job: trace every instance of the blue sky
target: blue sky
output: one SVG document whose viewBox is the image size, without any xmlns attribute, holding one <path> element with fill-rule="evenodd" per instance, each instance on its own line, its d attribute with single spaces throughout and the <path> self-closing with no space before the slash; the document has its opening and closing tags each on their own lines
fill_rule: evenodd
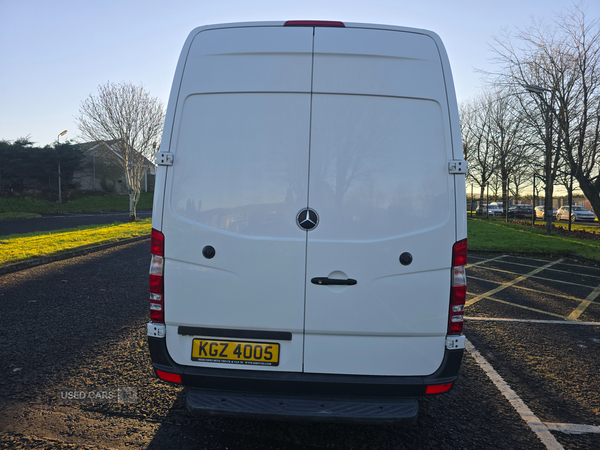
<svg viewBox="0 0 600 450">
<path fill-rule="evenodd" d="M 194 27 L 214 23 L 299 19 L 332 20 L 398 25 L 432 30 L 441 36 L 450 58 L 459 102 L 477 94 L 485 86 L 475 69 L 493 70 L 489 45 L 502 30 L 528 26 L 532 17 L 551 21 L 557 12 L 563 12 L 573 4 L 570 0 L 505 0 L 501 1 L 471 0 L 372 1 L 338 0 L 279 1 L 203 0 L 87 1 L 0 0 L 0 139 L 12 140 L 28 135 L 40 145 L 51 144 L 60 132 L 67 129 L 68 133 L 64 138 L 76 139 L 79 135 L 74 119 L 81 102 L 90 94 L 97 92 L 97 86 L 108 81 L 141 83 L 154 95 L 167 102 L 175 66 L 185 39 Z M 596 0 L 583 3 L 590 19 L 600 17 L 600 2 Z"/>
</svg>

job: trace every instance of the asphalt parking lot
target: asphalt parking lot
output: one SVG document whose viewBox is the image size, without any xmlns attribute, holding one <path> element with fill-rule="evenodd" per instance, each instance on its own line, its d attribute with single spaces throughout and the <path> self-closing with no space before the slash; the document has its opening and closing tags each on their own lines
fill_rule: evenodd
<svg viewBox="0 0 600 450">
<path fill-rule="evenodd" d="M 600 268 L 580 264 L 575 261 L 491 254 L 469 255 L 465 334 L 469 342 L 468 347 L 470 354 L 547 448 L 600 448 L 600 281 Z"/>
<path fill-rule="evenodd" d="M 140 241 L 0 276 L 0 300 L 4 309 L 0 322 L 0 448 L 34 449 L 61 448 L 219 449 L 238 450 L 279 449 L 284 450 L 385 449 L 600 449 L 600 269 L 568 260 L 489 254 L 470 254 L 468 270 L 468 298 L 465 331 L 469 344 L 456 385 L 450 393 L 421 399 L 418 422 L 410 426 L 329 424 L 190 416 L 185 407 L 185 389 L 159 381 L 152 373 L 146 346 L 148 241 Z M 137 389 L 137 401 L 131 403 L 63 404 L 58 393 L 66 389 L 121 386 Z"/>
</svg>

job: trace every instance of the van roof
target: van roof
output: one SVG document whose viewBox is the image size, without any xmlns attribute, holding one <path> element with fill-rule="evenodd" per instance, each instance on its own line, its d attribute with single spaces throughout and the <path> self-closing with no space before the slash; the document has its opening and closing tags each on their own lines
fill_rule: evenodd
<svg viewBox="0 0 600 450">
<path fill-rule="evenodd" d="M 274 27 L 285 26 L 286 23 L 293 22 L 305 22 L 307 26 L 329 26 L 327 25 L 315 25 L 319 22 L 324 23 L 330 22 L 334 27 L 333 23 L 343 23 L 345 28 L 355 28 L 372 29 L 398 31 L 409 32 L 423 34 L 430 36 L 440 43 L 442 43 L 438 35 L 434 32 L 429 30 L 416 28 L 399 26 L 386 24 L 377 24 L 354 22 L 325 21 L 307 20 L 288 20 L 286 21 L 267 21 L 245 22 L 239 22 L 215 24 L 206 25 L 195 28 L 191 33 L 192 36 L 199 32 L 210 29 L 236 28 L 243 27 L 261 27 L 270 26 Z"/>
</svg>

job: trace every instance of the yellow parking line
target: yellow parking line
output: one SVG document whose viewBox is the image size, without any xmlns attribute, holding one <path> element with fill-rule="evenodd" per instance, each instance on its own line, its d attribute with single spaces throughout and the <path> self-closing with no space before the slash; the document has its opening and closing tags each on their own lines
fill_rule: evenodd
<svg viewBox="0 0 600 450">
<path fill-rule="evenodd" d="M 569 320 L 577 320 L 579 317 L 587 308 L 600 294 L 600 285 L 594 289 L 585 300 L 583 300 L 580 304 L 566 319 Z"/>
<path fill-rule="evenodd" d="M 529 307 L 522 305 L 517 304 L 502 300 L 493 298 L 486 295 L 485 299 L 490 300 L 501 303 L 516 307 L 543 314 L 561 318 L 561 319 L 565 319 L 566 318 L 562 315 L 557 314 L 548 312 L 534 308 Z"/>
<path fill-rule="evenodd" d="M 492 261 L 498 260 L 505 257 L 507 255 L 501 255 L 496 257 L 472 263 L 467 264 L 467 268 L 482 264 Z"/>
<path fill-rule="evenodd" d="M 463 317 L 465 320 L 480 321 L 488 321 L 523 323 L 548 324 L 572 325 L 587 326 L 600 326 L 600 322 L 583 322 L 575 321 L 557 320 L 535 319 L 523 319 L 501 318 L 475 317 L 468 316 Z"/>
<path fill-rule="evenodd" d="M 536 293 L 541 294 L 545 294 L 566 299 L 577 301 L 582 301 L 582 299 L 577 297 L 560 294 L 547 291 L 545 291 L 524 287 L 516 285 L 518 286 L 512 286 L 516 289 L 519 289 Z M 489 282 L 497 284 L 502 284 L 502 282 L 493 281 L 483 278 L 468 275 L 468 278 L 471 279 L 481 281 Z M 537 276 L 532 278 L 538 278 Z"/>
<path fill-rule="evenodd" d="M 534 276 L 530 276 L 527 273 L 527 278 L 530 278 L 538 280 L 550 281 L 559 282 L 562 284 L 572 285 L 574 286 L 591 288 L 592 286 L 582 284 L 553 279 L 544 277 Z M 512 274 L 516 274 L 515 272 L 489 267 L 479 268 L 479 269 L 495 271 L 499 272 Z M 546 268 L 548 266 L 542 266 Z M 549 270 L 555 270 L 554 268 Z M 539 271 L 533 271 L 538 273 Z"/>
<path fill-rule="evenodd" d="M 532 265 L 528 264 L 516 263 L 512 261 L 499 261 L 500 263 L 507 264 L 515 265 L 534 268 L 539 266 Z M 564 270 L 551 268 L 552 269 L 547 269 L 554 272 L 558 272 L 568 274 L 575 274 L 571 271 L 568 271 Z M 600 278 L 600 275 L 583 274 L 579 274 L 588 277 L 596 278 Z M 572 267 L 581 267 L 576 265 L 563 263 L 563 265 L 569 266 Z M 488 261 L 483 261 L 479 263 L 477 264 L 479 264 Z M 503 270 L 501 269 L 496 269 L 499 270 Z"/>
<path fill-rule="evenodd" d="M 475 303 L 484 298 L 488 297 L 520 282 L 523 281 L 548 268 L 563 261 L 563 259 L 559 259 L 536 269 L 509 282 L 504 283 L 500 286 L 484 294 L 475 297 L 467 301 L 465 305 L 466 307 L 470 306 Z"/>
</svg>

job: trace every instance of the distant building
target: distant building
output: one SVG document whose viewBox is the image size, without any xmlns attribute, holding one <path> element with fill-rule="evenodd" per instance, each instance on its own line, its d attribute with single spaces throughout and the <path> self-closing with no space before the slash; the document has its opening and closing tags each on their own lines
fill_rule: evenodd
<svg viewBox="0 0 600 450">
<path fill-rule="evenodd" d="M 99 192 L 113 192 L 123 195 L 127 194 L 127 188 L 124 171 L 118 160 L 123 159 L 113 147 L 117 141 L 109 141 L 107 142 L 93 142 L 83 143 L 79 145 L 83 153 L 83 158 L 79 168 L 74 171 L 73 183 L 77 185 L 79 190 Z M 153 162 L 145 158 L 145 165 L 147 168 L 144 177 L 141 182 L 141 192 L 152 192 L 154 187 L 156 168 Z"/>
</svg>

